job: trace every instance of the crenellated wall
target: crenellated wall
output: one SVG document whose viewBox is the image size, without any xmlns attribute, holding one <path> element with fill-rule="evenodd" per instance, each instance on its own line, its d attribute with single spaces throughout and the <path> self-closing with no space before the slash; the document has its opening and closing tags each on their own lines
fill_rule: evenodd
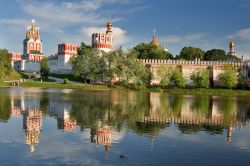
<svg viewBox="0 0 250 166">
<path fill-rule="evenodd" d="M 214 86 L 218 86 L 220 84 L 218 80 L 218 75 L 223 72 L 224 72 L 225 68 L 225 65 L 232 65 L 232 66 L 234 70 L 237 74 L 242 73 L 243 73 L 245 79 L 247 80 L 248 78 L 248 64 L 247 62 L 239 61 L 204 61 L 196 60 L 192 61 L 186 60 L 169 60 L 149 59 L 139 59 L 137 60 L 141 62 L 147 67 L 149 67 L 153 75 L 153 79 L 151 83 L 152 84 L 159 84 L 160 81 L 157 75 L 157 70 L 160 68 L 165 68 L 170 72 L 177 68 L 179 68 L 183 75 L 186 79 L 188 85 L 192 85 L 192 80 L 191 82 L 190 76 L 194 73 L 198 72 L 202 70 L 208 70 L 209 74 L 210 83 Z"/>
</svg>

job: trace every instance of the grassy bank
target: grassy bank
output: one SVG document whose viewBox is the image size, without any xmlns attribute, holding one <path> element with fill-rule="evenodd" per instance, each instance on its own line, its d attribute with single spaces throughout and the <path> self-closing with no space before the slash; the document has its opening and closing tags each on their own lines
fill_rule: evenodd
<svg viewBox="0 0 250 166">
<path fill-rule="evenodd" d="M 30 81 L 21 82 L 18 87 L 29 87 L 46 88 L 50 88 L 69 89 L 76 89 L 95 90 L 136 90 L 134 89 L 126 88 L 119 86 L 114 86 L 110 87 L 105 85 L 99 85 L 81 84 L 77 85 L 71 84 L 63 84 L 52 82 L 44 82 L 34 81 L 30 80 Z M 141 89 L 137 90 L 139 91 L 158 92 L 163 92 L 179 94 L 202 94 L 221 95 L 250 95 L 250 90 L 246 90 L 224 89 L 211 89 L 213 88 L 207 89 L 190 89 L 192 88 L 186 89 L 172 88 L 166 89 L 162 89 L 158 87 L 149 87 L 151 88 Z M 0 87 L 12 87 L 7 83 L 2 82 L 1 84 L 0 82 Z"/>
<path fill-rule="evenodd" d="M 50 73 L 49 76 L 50 76 L 62 79 L 66 78 L 70 81 L 81 82 L 83 81 L 82 78 L 74 76 L 75 75 L 69 74 L 60 74 Z"/>
<path fill-rule="evenodd" d="M 226 96 L 231 95 L 250 95 L 250 91 L 248 90 L 244 90 L 228 89 L 211 88 L 209 89 L 177 89 L 173 88 L 175 89 L 165 89 L 162 91 L 170 93 L 187 94 L 205 94 L 218 95 L 222 95 Z"/>
<path fill-rule="evenodd" d="M 51 82 L 46 82 L 30 81 L 24 81 L 26 82 L 21 82 L 19 86 L 22 87 L 32 87 L 47 88 L 51 88 L 68 89 L 82 89 L 99 90 L 109 90 L 110 88 L 106 86 L 102 85 L 86 85 L 84 84 L 80 85 L 66 84 L 62 84 Z"/>
</svg>

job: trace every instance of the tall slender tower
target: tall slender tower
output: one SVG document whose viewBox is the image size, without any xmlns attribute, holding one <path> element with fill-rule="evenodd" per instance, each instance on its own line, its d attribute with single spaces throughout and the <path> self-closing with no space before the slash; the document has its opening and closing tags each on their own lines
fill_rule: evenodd
<svg viewBox="0 0 250 166">
<path fill-rule="evenodd" d="M 42 52 L 43 52 L 43 47 L 42 49 L 43 44 L 40 38 L 40 34 L 39 29 L 40 29 L 36 24 L 35 20 L 33 19 L 32 18 L 31 26 L 27 27 L 26 36 L 26 37 L 23 42 L 23 58 L 27 60 L 31 60 L 40 61 L 44 56 Z"/>
</svg>

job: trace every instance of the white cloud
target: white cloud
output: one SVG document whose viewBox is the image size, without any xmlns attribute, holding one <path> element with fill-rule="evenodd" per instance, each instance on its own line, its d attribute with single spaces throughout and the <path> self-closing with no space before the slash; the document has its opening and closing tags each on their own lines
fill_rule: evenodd
<svg viewBox="0 0 250 166">
<path fill-rule="evenodd" d="M 160 38 L 161 42 L 167 44 L 172 44 L 187 43 L 195 41 L 202 39 L 205 35 L 201 33 L 194 33 L 196 34 L 182 35 L 184 36 L 178 35 L 170 35 Z"/>
<path fill-rule="evenodd" d="M 45 54 L 51 54 L 56 52 L 57 44 L 61 42 L 69 42 L 80 43 L 82 40 L 86 43 L 90 43 L 91 39 L 88 34 L 82 32 L 83 25 L 88 30 L 93 30 L 93 27 L 105 27 L 94 29 L 98 32 L 106 32 L 105 25 L 109 14 L 114 14 L 110 17 L 113 24 L 125 19 L 118 14 L 124 9 L 121 9 L 117 13 L 118 8 L 110 8 L 110 5 L 116 5 L 120 8 L 123 4 L 125 7 L 124 12 L 128 11 L 133 12 L 145 9 L 145 7 L 141 7 L 139 1 L 125 0 L 90 0 L 68 1 L 64 0 L 60 2 L 56 2 L 52 0 L 39 1 L 27 0 L 16 0 L 18 3 L 22 12 L 23 17 L 18 17 L 0 18 L 0 26 L 4 27 L 3 32 L 5 33 L 9 33 L 8 37 L 6 36 L 1 36 L 5 39 L 5 43 L 3 46 L 15 52 L 21 52 L 22 48 L 22 41 L 25 35 L 26 28 L 30 23 L 33 17 L 36 21 L 38 26 L 40 27 L 41 37 L 44 42 L 44 46 Z M 126 31 L 117 27 L 113 27 L 115 47 L 125 43 L 130 39 L 127 36 Z"/>
<path fill-rule="evenodd" d="M 250 28 L 248 28 L 240 30 L 233 34 L 225 37 L 228 39 L 233 39 L 231 38 L 235 39 L 238 39 L 244 41 L 249 41 L 250 43 Z"/>
<path fill-rule="evenodd" d="M 116 48 L 122 45 L 127 43 L 130 39 L 131 38 L 127 36 L 126 31 L 118 27 L 114 27 L 112 28 L 114 44 L 114 48 Z M 82 28 L 82 32 L 85 36 L 89 37 L 89 42 L 90 40 L 91 34 L 94 33 L 99 33 L 106 32 L 106 28 L 95 27 L 91 27 L 89 28 Z"/>
</svg>

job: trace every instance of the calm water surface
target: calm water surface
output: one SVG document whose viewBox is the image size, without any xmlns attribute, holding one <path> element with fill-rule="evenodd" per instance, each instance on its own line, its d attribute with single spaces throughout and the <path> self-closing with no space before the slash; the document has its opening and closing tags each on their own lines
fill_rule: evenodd
<svg viewBox="0 0 250 166">
<path fill-rule="evenodd" d="M 93 91 L 71 90 L 2 88 L 0 92 L 0 165 L 107 165 L 205 165 L 250 165 L 250 96 L 222 96 L 200 95 L 183 95 L 177 94 L 116 91 Z"/>
</svg>

